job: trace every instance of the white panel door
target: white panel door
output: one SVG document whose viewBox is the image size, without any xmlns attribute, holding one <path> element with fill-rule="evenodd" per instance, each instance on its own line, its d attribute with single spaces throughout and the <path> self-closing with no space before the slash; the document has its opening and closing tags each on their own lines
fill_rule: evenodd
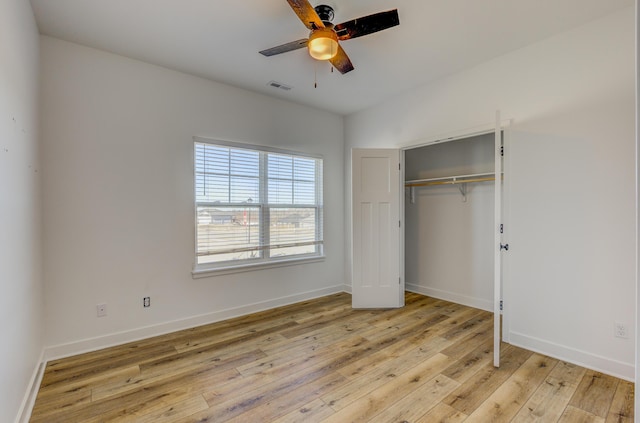
<svg viewBox="0 0 640 423">
<path fill-rule="evenodd" d="M 357 308 L 395 308 L 404 306 L 404 283 L 401 279 L 401 258 L 402 260 L 400 219 L 401 203 L 400 151 L 393 149 L 352 149 L 352 192 L 353 252 L 352 307 Z"/>
</svg>

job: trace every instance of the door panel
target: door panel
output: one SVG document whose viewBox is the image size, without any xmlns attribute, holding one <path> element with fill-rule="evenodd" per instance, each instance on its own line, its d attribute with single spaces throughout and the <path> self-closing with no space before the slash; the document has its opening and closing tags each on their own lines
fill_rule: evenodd
<svg viewBox="0 0 640 423">
<path fill-rule="evenodd" d="M 352 154 L 353 256 L 352 303 L 354 308 L 387 308 L 402 307 L 404 299 L 404 284 L 400 276 L 401 247 L 400 242 L 400 172 L 399 167 L 401 151 L 389 149 L 353 149 Z"/>
</svg>

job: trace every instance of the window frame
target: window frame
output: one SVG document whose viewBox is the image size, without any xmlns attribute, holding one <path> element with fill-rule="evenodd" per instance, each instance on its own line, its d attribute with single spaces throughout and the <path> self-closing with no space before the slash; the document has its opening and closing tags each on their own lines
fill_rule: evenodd
<svg viewBox="0 0 640 423">
<path fill-rule="evenodd" d="M 194 215 L 194 262 L 192 272 L 193 278 L 197 278 L 263 269 L 274 267 L 288 266 L 321 261 L 325 260 L 324 243 L 324 158 L 320 155 L 306 153 L 297 151 L 225 140 L 194 136 L 192 143 L 192 171 L 193 178 L 192 182 Z M 261 239 L 261 258 L 231 260 L 215 263 L 198 263 L 198 208 L 212 203 L 198 200 L 197 195 L 197 144 L 206 144 L 226 148 L 249 150 L 260 153 L 259 158 L 260 165 L 259 174 L 259 201 L 251 206 L 258 208 L 259 222 L 258 232 Z M 269 154 L 279 154 L 296 158 L 311 159 L 315 160 L 315 202 L 313 207 L 307 204 L 303 205 L 296 205 L 293 197 L 290 203 L 268 203 L 267 194 L 267 188 L 269 181 L 267 158 Z M 269 217 L 270 211 L 279 208 L 315 208 L 315 252 L 285 256 L 270 257 L 270 248 L 263 238 L 263 234 L 268 241 L 270 234 Z M 230 203 L 224 204 L 217 204 L 216 207 L 246 207 L 247 204 Z M 292 174 L 292 183 L 296 178 Z"/>
</svg>

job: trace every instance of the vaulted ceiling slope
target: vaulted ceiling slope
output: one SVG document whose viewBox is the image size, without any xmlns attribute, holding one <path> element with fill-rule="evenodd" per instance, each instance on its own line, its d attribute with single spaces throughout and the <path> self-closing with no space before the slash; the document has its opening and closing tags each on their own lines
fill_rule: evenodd
<svg viewBox="0 0 640 423">
<path fill-rule="evenodd" d="M 309 36 L 307 31 L 285 0 L 220 1 L 206 0 L 31 0 L 40 33 L 239 87 L 346 115 L 370 107 L 398 94 L 593 20 L 633 4 L 633 0 L 354 0 L 321 0 L 311 5 L 326 4 L 336 9 L 334 24 L 390 9 L 398 8 L 400 25 L 365 37 L 344 41 L 342 45 L 356 69 L 345 75 L 332 71 L 329 62 L 317 62 L 303 49 L 265 58 L 257 51 Z M 288 91 L 269 86 L 271 80 L 293 87 Z"/>
</svg>

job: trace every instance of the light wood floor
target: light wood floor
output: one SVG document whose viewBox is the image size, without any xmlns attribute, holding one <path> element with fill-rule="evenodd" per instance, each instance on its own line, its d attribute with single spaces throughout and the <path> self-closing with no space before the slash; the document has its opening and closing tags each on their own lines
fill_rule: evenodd
<svg viewBox="0 0 640 423">
<path fill-rule="evenodd" d="M 395 310 L 351 310 L 349 294 L 338 294 L 218 323 L 48 363 L 30 421 L 53 423 L 132 421 L 136 422 L 438 422 L 633 422 L 633 384 L 587 369 L 504 344 L 500 370 L 492 366 L 492 314 L 479 310 L 410 293 L 406 294 L 406 307 Z"/>
</svg>

